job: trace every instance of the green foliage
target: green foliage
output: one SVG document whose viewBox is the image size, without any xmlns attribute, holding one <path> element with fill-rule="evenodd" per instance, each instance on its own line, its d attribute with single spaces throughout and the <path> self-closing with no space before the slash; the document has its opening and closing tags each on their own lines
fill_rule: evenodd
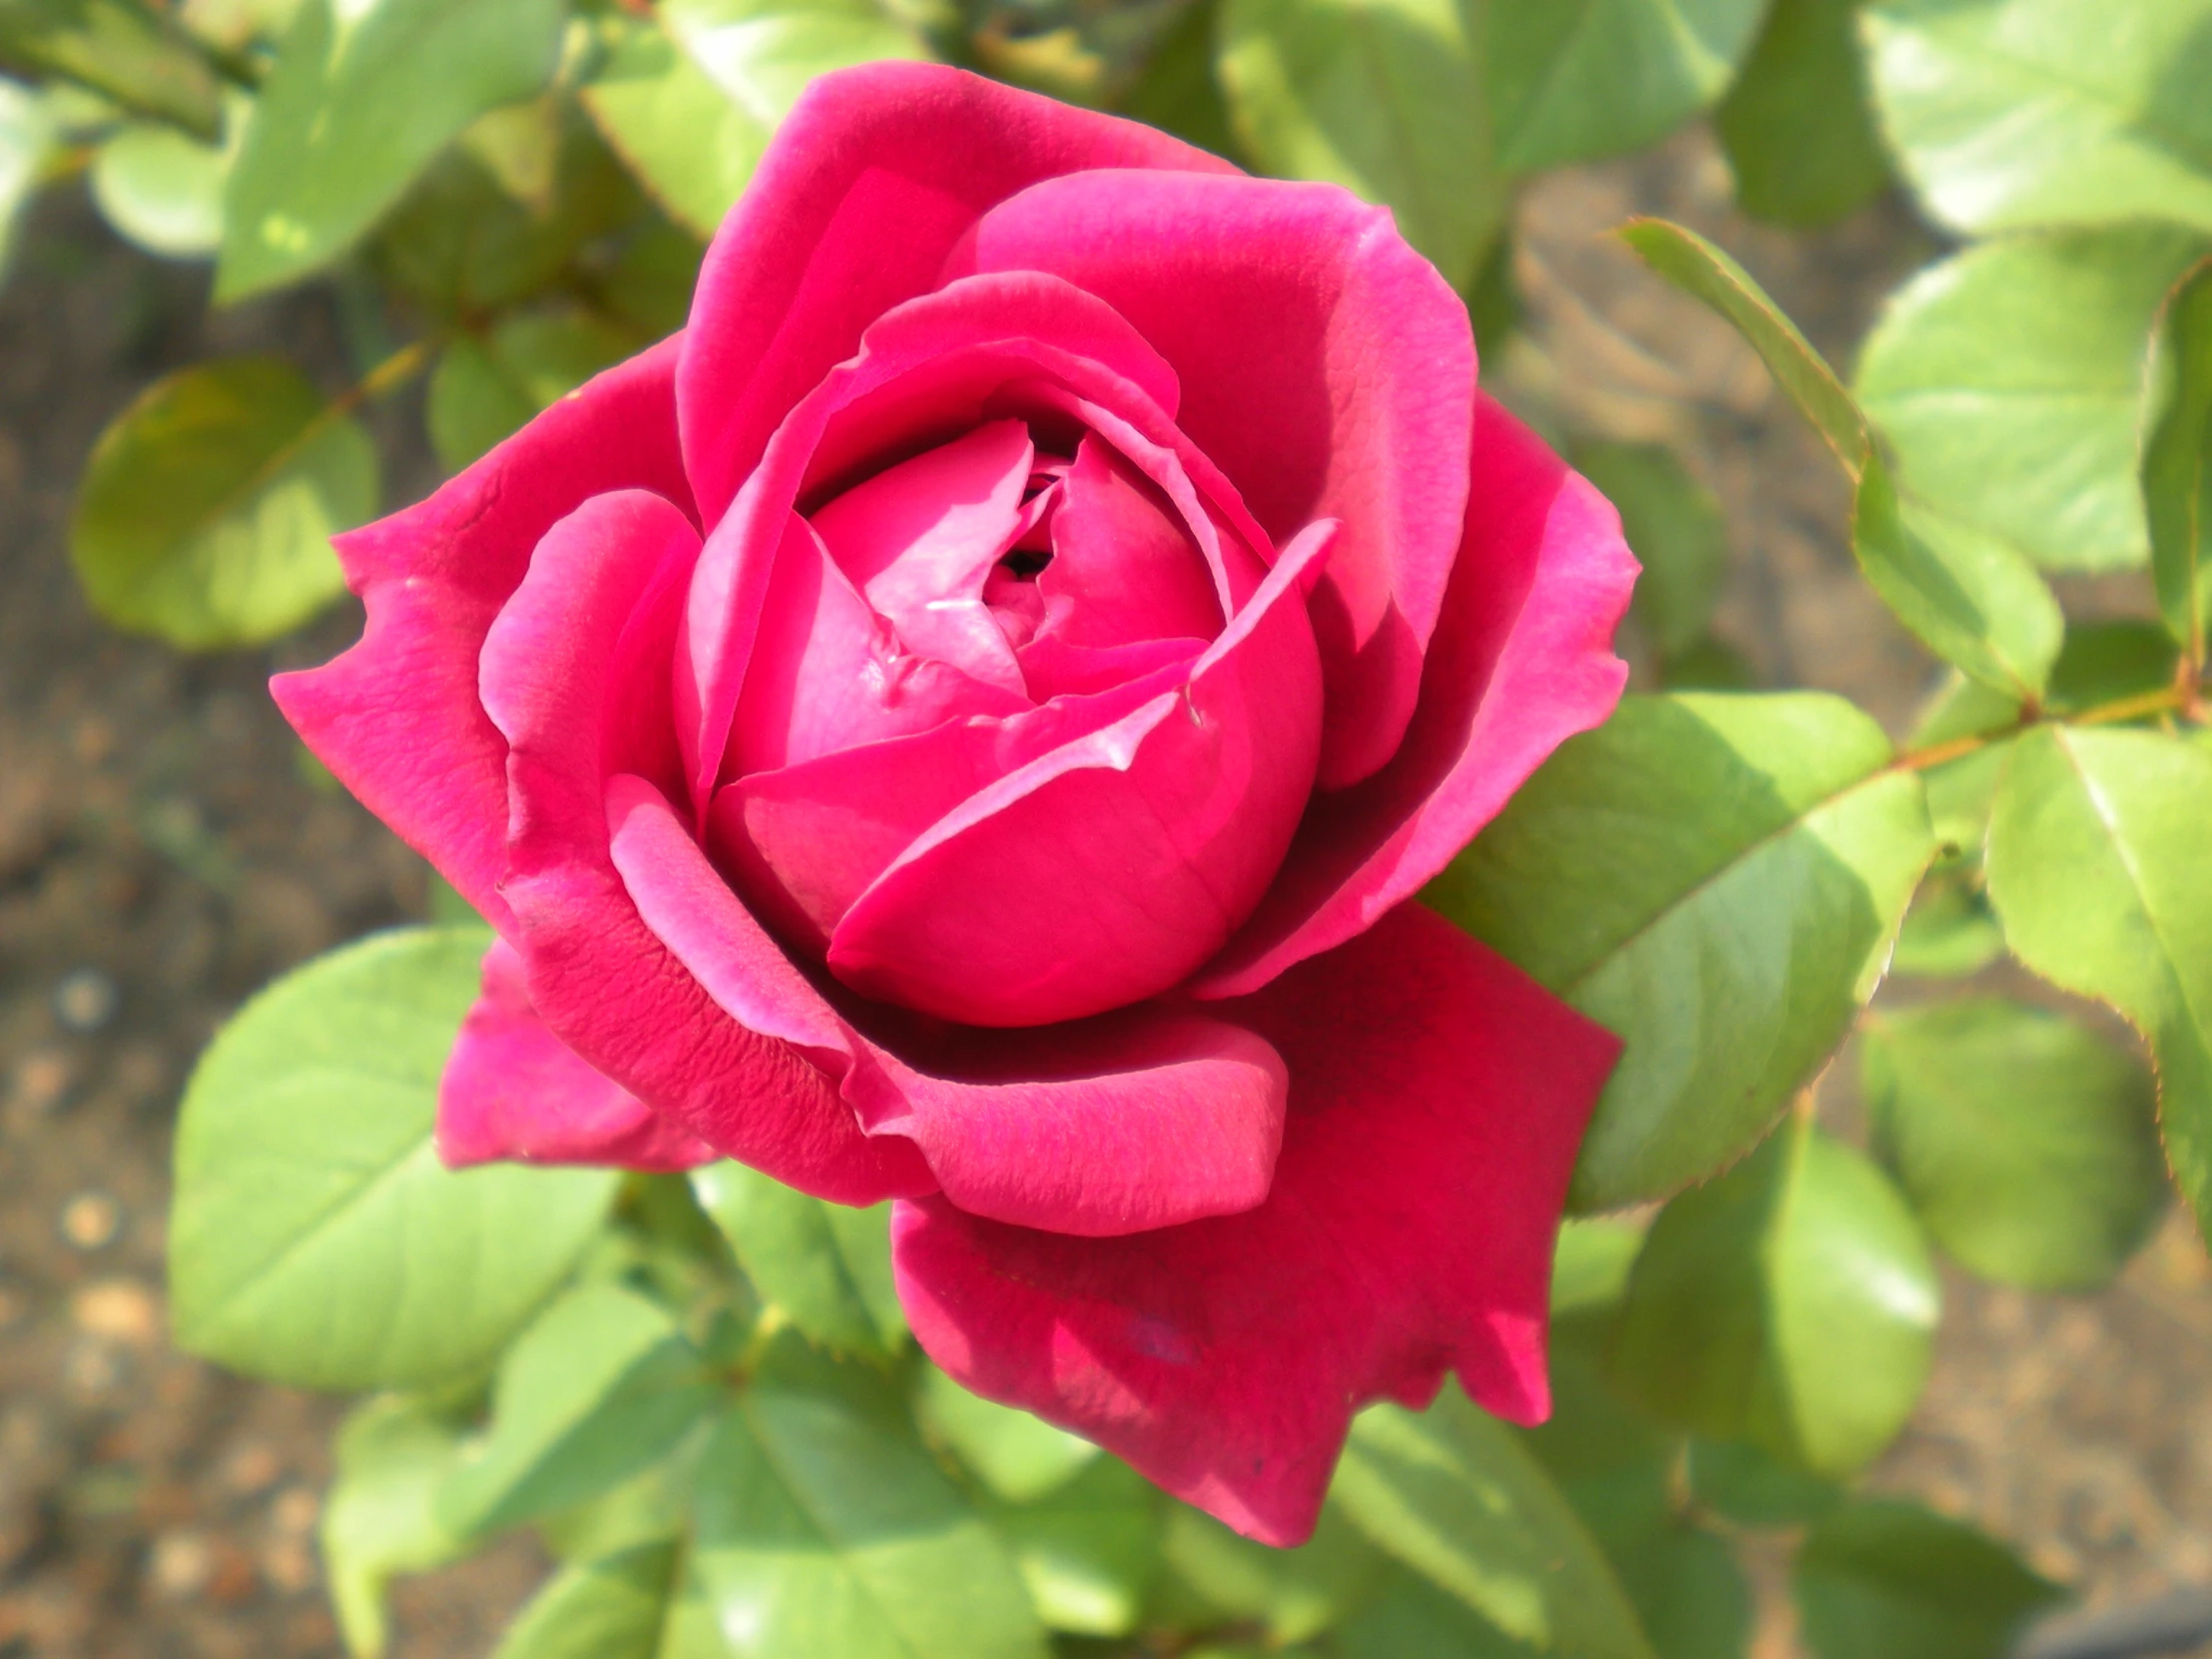
<svg viewBox="0 0 2212 1659">
<path fill-rule="evenodd" d="M 1100 1455 L 1097 1447 L 1026 1412 L 989 1401 L 967 1391 L 934 1366 L 923 1366 L 918 1373 L 915 1406 L 921 1423 L 934 1437 L 951 1448 L 993 1494 L 1013 1504 L 1034 1501 L 1063 1486 Z"/>
<path fill-rule="evenodd" d="M 600 1221 L 614 1184 L 608 1172 L 492 1166 L 455 1174 L 439 1166 L 431 1143 L 437 1080 L 463 1013 L 475 994 L 484 933 L 456 928 L 401 930 L 372 937 L 301 968 L 262 993 L 217 1037 L 194 1072 L 181 1114 L 170 1250 L 172 1310 L 180 1346 L 251 1374 L 321 1388 L 417 1387 L 485 1368 L 564 1277 Z"/>
<path fill-rule="evenodd" d="M 2212 260 L 2198 265 L 2170 293 L 2161 309 L 2158 359 L 2149 378 L 2149 401 L 2141 424 L 2146 435 L 2141 471 L 2156 591 L 2163 620 L 2192 666 L 2205 664 L 2208 617 L 2212 617 Z"/>
<path fill-rule="evenodd" d="M 372 515 L 379 490 L 376 452 L 360 425 L 279 359 L 248 356 L 197 364 L 157 381 L 105 430 L 87 465 L 70 534 L 71 556 L 90 599 L 111 622 L 194 650 L 257 643 L 294 628 L 343 589 L 329 536 Z"/>
<path fill-rule="evenodd" d="M 432 1402 L 382 1395 L 353 1410 L 339 1430 L 334 1447 L 335 1475 L 319 1523 L 321 1550 L 347 1651 L 360 1657 L 382 1654 L 389 1638 L 383 1599 L 388 1580 L 395 1574 L 427 1570 L 459 1558 L 469 1545 L 439 1521 L 434 1507 L 437 1491 L 460 1456 L 462 1429 L 452 1416 Z"/>
<path fill-rule="evenodd" d="M 1629 699 L 1606 727 L 1565 744 L 1484 834 L 1427 890 L 1430 901 L 1627 1042 L 1584 1141 L 1572 1195 L 1578 1209 L 1604 1208 L 1664 1195 L 1720 1167 L 1751 1143 L 1836 1048 L 1879 981 L 1910 895 L 1935 851 L 1919 777 L 1893 768 L 1891 748 L 1875 724 L 1842 700 L 1807 694 L 1752 698 L 1693 695 Z"/>
<path fill-rule="evenodd" d="M 225 153 L 171 127 L 149 123 L 129 125 L 101 146 L 91 168 L 92 192 L 103 214 L 120 233 L 152 253 L 178 258 L 212 255 L 221 241 Z"/>
<path fill-rule="evenodd" d="M 740 1164 L 725 1161 L 696 1170 L 690 1178 L 702 1206 L 728 1240 L 738 1260 L 763 1297 L 805 1336 L 835 1351 L 887 1361 L 904 1344 L 905 1326 L 892 1282 L 887 1229 L 888 1204 L 861 1211 L 814 1199 Z"/>
<path fill-rule="evenodd" d="M 1877 195 L 1890 178 L 1889 164 L 1874 125 L 1863 58 L 1856 35 L 1860 0 L 1773 0 L 1762 32 L 1736 84 L 1716 111 L 1715 124 L 1736 177 L 1738 204 L 1751 216 L 1790 227 L 1814 227 L 1842 218 Z"/>
<path fill-rule="evenodd" d="M 426 412 L 428 431 L 440 463 L 450 472 L 459 471 L 594 374 L 633 353 L 643 342 L 634 334 L 578 307 L 511 312 L 480 339 L 464 337 L 446 348 L 430 380 Z"/>
<path fill-rule="evenodd" d="M 1899 937 L 1892 965 L 1897 974 L 1940 978 L 1968 975 L 1988 966 L 2003 953 L 2003 935 L 1968 864 L 1962 861 L 1934 871 L 1915 898 Z M 1979 821 L 1967 833 L 1976 850 L 1987 813 L 1985 797 Z M 1995 769 L 2001 769 L 2001 751 L 1983 751 Z M 1936 808 L 1935 787 L 1931 782 L 1931 808 Z"/>
<path fill-rule="evenodd" d="M 1936 1244 L 1968 1268 L 1991 1279 L 2046 1290 L 2094 1290 L 2110 1280 L 2147 1235 L 2166 1201 L 2151 1074 L 2140 1061 L 2071 1019 L 1998 998 L 1976 998 L 1935 1004 L 1884 1016 L 1868 1026 L 1863 1053 L 1863 1085 L 1874 1138 Z"/>
<path fill-rule="evenodd" d="M 2000 1659 L 2027 1620 L 2064 1598 L 2062 1592 L 2021 1563 L 2010 1551 L 1971 1528 L 1907 1503 L 1862 1500 L 1839 1510 L 1815 1527 L 1798 1553 L 1793 1584 L 1803 1634 L 1816 1659 Z"/>
<path fill-rule="evenodd" d="M 1617 1384 L 1664 1420 L 1709 1438 L 1745 1438 L 1812 1471 L 1851 1473 L 1880 1453 L 1903 1425 L 1927 1381 L 1939 1295 L 1925 1239 L 1905 1200 L 1875 1165 L 1797 1116 L 1727 1175 L 1675 1198 L 1655 1223 L 1632 1276 L 1611 1361 Z"/>
<path fill-rule="evenodd" d="M 1633 598 L 1634 612 L 1665 663 L 1679 659 L 1702 643 L 1725 578 L 1728 552 L 1720 504 L 1664 446 L 1587 441 L 1575 445 L 1570 456 L 1574 464 L 1620 511 L 1625 538 L 1643 568 Z"/>
<path fill-rule="evenodd" d="M 1011 1551 L 1034 1608 L 1045 1625 L 1055 1630 L 1095 1637 L 1127 1636 L 1138 1630 L 1161 1567 L 1164 1496 L 1124 1462 L 1095 1454 L 1072 1478 L 1023 1503 L 990 1506 L 989 1513 Z"/>
<path fill-rule="evenodd" d="M 214 65 L 165 9 L 135 0 L 0 0 L 0 62 L 22 71 L 50 73 L 102 95 L 125 109 L 174 123 L 204 138 L 214 138 L 221 119 L 221 84 Z"/>
<path fill-rule="evenodd" d="M 668 1606 L 680 1563 L 678 1548 L 670 1542 L 644 1544 L 567 1567 L 546 1583 L 517 1617 L 493 1655 L 493 1659 L 663 1659 Z"/>
<path fill-rule="evenodd" d="M 0 276 L 5 276 L 18 218 L 42 180 L 54 143 L 53 123 L 43 98 L 14 81 L 0 79 Z"/>
</svg>

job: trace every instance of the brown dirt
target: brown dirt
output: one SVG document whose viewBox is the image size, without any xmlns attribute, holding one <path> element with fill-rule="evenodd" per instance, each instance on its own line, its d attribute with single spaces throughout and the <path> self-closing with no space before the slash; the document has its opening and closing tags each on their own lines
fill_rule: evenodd
<svg viewBox="0 0 2212 1659">
<path fill-rule="evenodd" d="M 194 660 L 112 633 L 88 613 L 65 562 L 65 527 L 76 474 L 100 425 L 157 373 L 215 349 L 279 348 L 336 388 L 351 376 L 333 309 L 308 297 L 207 320 L 202 274 L 158 267 L 114 246 L 79 202 L 61 201 L 34 217 L 0 302 L 0 1659 L 145 1659 L 335 1655 L 312 1534 L 338 1402 L 231 1379 L 167 1346 L 160 1265 L 172 1118 L 192 1058 L 223 1015 L 268 976 L 352 934 L 420 912 L 422 866 L 345 798 L 315 787 L 262 688 L 271 667 L 322 659 L 350 637 L 358 615 L 342 613 L 270 652 Z M 1846 691 L 1899 729 L 1933 680 L 1933 670 L 1858 582 L 1840 537 L 1845 494 L 1832 466 L 1726 327 L 1650 278 L 1597 233 L 1636 210 L 1686 219 L 1741 255 L 1823 346 L 1845 358 L 1883 292 L 1937 246 L 1895 202 L 1814 239 L 1787 238 L 1740 222 L 1710 140 L 1692 132 L 1648 158 L 1548 179 L 1524 205 L 1520 274 L 1531 304 L 1528 334 L 1485 372 L 1529 411 L 1584 430 L 1676 443 L 1726 502 L 1736 558 L 1720 625 L 1768 682 Z M 2102 1297 L 2030 1298 L 1951 1277 L 1936 1378 L 1914 1425 L 1875 1477 L 2023 1541 L 2036 1563 L 2102 1603 L 2212 1579 L 2212 1269 L 2178 1222 Z M 401 1588 L 401 1659 L 480 1656 L 542 1567 L 525 1545 Z M 407 499 L 429 476 L 411 451 L 386 495 Z M 2123 582 L 2086 595 L 2102 609 L 2141 603 Z M 1764 1652 L 1788 1652 L 1787 1616 L 1765 1623 Z"/>
</svg>

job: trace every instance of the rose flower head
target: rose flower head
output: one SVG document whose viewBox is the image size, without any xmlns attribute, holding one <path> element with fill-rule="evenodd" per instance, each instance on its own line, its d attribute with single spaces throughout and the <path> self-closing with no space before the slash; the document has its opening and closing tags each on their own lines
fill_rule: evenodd
<svg viewBox="0 0 2212 1659">
<path fill-rule="evenodd" d="M 1382 211 L 1331 185 L 1260 180 L 1154 131 L 936 67 L 898 63 L 824 77 L 789 118 L 709 252 L 685 330 L 574 392 L 417 506 L 341 538 L 340 558 L 368 613 L 363 640 L 324 668 L 276 681 L 279 703 L 315 755 L 479 908 L 498 932 L 440 1090 L 441 1154 L 677 1169 L 725 1156 L 840 1204 L 891 1200 L 896 1286 L 920 1346 L 962 1384 L 1073 1428 L 1254 1538 L 1293 1544 L 1311 1531 L 1353 1410 L 1379 1396 L 1422 1404 L 1450 1371 L 1501 1416 L 1541 1417 L 1549 1254 L 1577 1142 L 1616 1042 L 1411 898 L 1563 739 L 1606 718 L 1625 676 L 1609 644 L 1636 573 L 1610 506 L 1511 416 L 1480 394 L 1466 307 Z"/>
</svg>

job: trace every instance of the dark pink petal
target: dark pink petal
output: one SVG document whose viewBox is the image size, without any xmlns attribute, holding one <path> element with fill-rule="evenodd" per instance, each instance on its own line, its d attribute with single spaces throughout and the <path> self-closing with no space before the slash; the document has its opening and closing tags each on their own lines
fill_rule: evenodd
<svg viewBox="0 0 2212 1659">
<path fill-rule="evenodd" d="M 1200 638 L 1164 638 L 1099 649 L 1070 646 L 1050 634 L 1029 641 L 1016 653 L 1032 695 L 1041 700 L 1106 691 L 1144 677 L 1172 665 L 1188 666 L 1205 651 L 1208 641 Z"/>
<path fill-rule="evenodd" d="M 505 744 L 477 702 L 477 659 L 492 618 L 520 582 L 539 538 L 558 520 L 593 495 L 636 486 L 692 511 L 676 435 L 674 377 L 680 340 L 673 338 L 589 381 L 414 507 L 335 539 L 349 586 L 363 599 L 368 617 L 361 641 L 320 669 L 276 676 L 272 694 L 306 744 L 366 807 L 434 864 L 478 910 L 503 927 L 508 912 L 496 886 L 503 871 L 506 817 Z"/>
<path fill-rule="evenodd" d="M 1343 537 L 1313 603 L 1327 679 L 1329 718 L 1320 776 L 1324 788 L 1342 787 L 1376 772 L 1394 751 L 1414 705 L 1424 648 L 1435 623 L 1469 498 L 1463 458 L 1474 415 L 1475 351 L 1464 306 L 1439 275 L 1402 242 L 1388 214 L 1334 186 L 1129 171 L 1088 173 L 1038 184 L 985 216 L 947 265 L 947 276 L 1016 269 L 1055 273 L 1107 301 L 1164 354 L 1181 381 L 1180 427 L 1224 472 L 1277 543 L 1321 516 L 1339 519 Z"/>
<path fill-rule="evenodd" d="M 627 701 L 649 664 L 668 665 L 698 536 L 684 516 L 656 497 L 628 492 L 595 498 L 546 533 L 524 579 L 486 636 L 481 667 L 482 704 L 507 741 L 511 816 L 506 892 L 533 1005 L 549 1030 L 599 1071 L 715 1148 L 819 1196 L 856 1204 L 933 1189 L 924 1164 L 909 1146 L 865 1137 L 827 1076 L 806 1054 L 732 1020 L 642 921 L 612 861 L 605 802 L 611 760 L 620 762 Z"/>
<path fill-rule="evenodd" d="M 1417 890 L 1461 849 L 1563 740 L 1604 722 L 1617 702 L 1628 671 L 1611 649 L 1637 573 L 1612 506 L 1501 406 L 1484 396 L 1476 424 L 1467 530 L 1425 668 L 1419 706 L 1399 752 L 1384 771 L 1352 790 L 1316 797 L 1277 881 L 1251 920 L 1191 988 L 1200 997 L 1236 996 L 1257 989 L 1294 962 L 1337 946 Z"/>
<path fill-rule="evenodd" d="M 492 1161 L 605 1165 L 653 1171 L 685 1170 L 713 1160 L 717 1151 L 650 1110 L 552 1036 L 538 1019 L 528 997 L 521 958 L 502 940 L 495 940 L 483 960 L 482 995 L 466 1016 L 440 1082 L 436 1131 L 437 1156 L 451 1169 Z"/>
<path fill-rule="evenodd" d="M 719 518 L 786 415 L 835 364 L 852 355 L 864 330 L 888 308 L 935 287 L 945 253 L 985 209 L 1039 180 L 1094 167 L 1235 171 L 1226 163 L 1141 125 L 1077 109 L 940 66 L 883 62 L 834 73 L 816 80 L 778 132 L 743 198 L 710 248 L 693 303 L 691 340 L 678 379 L 686 459 L 707 520 Z"/>
<path fill-rule="evenodd" d="M 1292 1088 L 1284 1141 L 1267 1203 L 1246 1214 L 1102 1242 L 994 1224 L 936 1197 L 895 1207 L 892 1244 L 901 1300 L 923 1349 L 967 1387 L 1066 1425 L 1124 1457 L 1169 1491 L 1268 1543 L 1295 1545 L 1310 1533 L 1354 1409 L 1380 1397 L 1423 1405 L 1451 1370 L 1486 1409 L 1525 1423 L 1548 1412 L 1544 1347 L 1551 1247 L 1580 1133 L 1618 1050 L 1616 1041 L 1440 919 L 1408 903 L 1357 940 L 1295 968 L 1262 995 L 1220 1011 L 1266 1037 L 1287 1062 Z"/>
<path fill-rule="evenodd" d="M 1085 436 L 1066 478 L 1051 530 L 1053 558 L 1036 576 L 1049 634 L 1070 646 L 1097 649 L 1175 638 L 1211 639 L 1225 622 L 1204 557 L 1189 534 L 1133 466 L 1094 436 Z"/>
<path fill-rule="evenodd" d="M 1191 1011 L 1148 1008 L 1039 1033 L 964 1033 L 874 1010 L 882 1041 L 860 1031 L 787 958 L 715 873 L 666 800 L 640 781 L 617 779 L 607 797 L 614 858 L 643 917 L 734 1019 L 803 1048 L 838 1078 L 845 1098 L 884 1146 L 921 1147 L 937 1179 L 964 1211 L 1075 1235 L 1105 1236 L 1246 1209 L 1264 1197 L 1280 1138 L 1285 1082 L 1270 1045 L 1241 1028 Z"/>
<path fill-rule="evenodd" d="M 1198 662 L 1186 687 L 1155 697 L 1123 719 L 1039 758 L 972 796 L 923 834 L 853 903 L 831 935 L 828 962 L 843 984 L 884 1001 L 977 1026 L 1035 1025 L 1091 1015 L 1167 991 L 1215 951 L 1266 889 L 1310 794 L 1320 729 L 1320 671 L 1297 583 L 1303 567 L 1327 550 L 1328 525 L 1294 543 L 1250 604 Z"/>
</svg>

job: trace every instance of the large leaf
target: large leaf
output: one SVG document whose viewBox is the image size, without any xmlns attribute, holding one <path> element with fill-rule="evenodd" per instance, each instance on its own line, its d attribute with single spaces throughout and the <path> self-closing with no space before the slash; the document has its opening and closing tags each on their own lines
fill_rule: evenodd
<svg viewBox="0 0 2212 1659">
<path fill-rule="evenodd" d="M 1754 217 L 1792 227 L 1814 227 L 1840 218 L 1872 199 L 1889 179 L 1889 164 L 1873 122 L 1865 66 L 1855 30 L 1860 0 L 1773 0 L 1764 28 L 1737 82 L 1718 109 L 1715 124 L 1735 175 L 1739 205 Z"/>
<path fill-rule="evenodd" d="M 2212 749 L 2156 732 L 2044 727 L 2016 741 L 1996 798 L 1987 852 L 1989 890 L 2012 951 L 2033 970 L 2060 986 L 2115 1006 L 2149 1039 L 2159 1068 L 2163 1138 L 2171 1167 L 2202 1228 L 2212 1224 L 2212 859 L 2205 856 L 2205 826 L 2212 817 Z"/>
<path fill-rule="evenodd" d="M 559 0 L 305 0 L 284 36 L 275 66 L 261 89 L 226 190 L 224 240 L 217 269 L 217 299 L 232 300 L 295 279 L 330 263 L 396 203 L 424 167 L 480 113 L 537 93 L 554 68 L 563 13 Z"/>
<path fill-rule="evenodd" d="M 2212 0 L 2130 0 L 2122 13 L 2108 0 L 1879 0 L 1865 14 L 1877 106 L 1905 171 L 1936 219 L 1971 234 L 2040 226 L 2162 219 L 2212 228 Z"/>
<path fill-rule="evenodd" d="M 691 1564 L 697 1600 L 741 1659 L 1043 1659 L 1043 1635 L 1004 1545 L 930 1460 L 889 1388 L 807 1360 L 788 1343 L 778 1346 L 702 1451 L 697 1474 L 697 1524 Z"/>
<path fill-rule="evenodd" d="M 2060 646 L 2063 624 L 2056 600 L 2020 553 L 1991 537 L 1936 517 L 1914 502 L 1901 500 L 1888 466 L 1874 447 L 1864 415 L 1828 364 L 1742 268 L 1726 254 L 1695 234 L 1661 220 L 1637 220 L 1620 234 L 1654 270 L 1725 316 L 1760 354 L 1778 383 L 1834 451 L 1855 485 L 1853 548 L 1862 570 L 1883 601 L 1930 649 L 1983 683 L 2023 699 L 2039 692 Z"/>
<path fill-rule="evenodd" d="M 1393 1404 L 1372 1405 L 1357 1418 L 1333 1487 L 1333 1497 L 1376 1543 L 1535 1652 L 1571 1659 L 1648 1659 L 1652 1652 L 1605 1557 L 1542 1468 L 1510 1430 L 1471 1404 L 1455 1383 L 1447 1383 L 1429 1410 L 1417 1413 Z"/>
<path fill-rule="evenodd" d="M 759 1294 L 806 1336 L 836 1351 L 884 1360 L 902 1347 L 906 1329 L 891 1276 L 887 1204 L 861 1210 L 815 1199 L 744 1165 L 724 1161 L 695 1170 L 690 1179 L 701 1204 L 723 1233 Z"/>
<path fill-rule="evenodd" d="M 2201 237 L 2167 227 L 2009 239 L 1977 247 L 1929 269 L 1897 294 L 1863 348 L 1855 385 L 1863 407 L 1894 445 L 1899 484 L 1933 512 L 1999 538 L 2049 569 L 2100 570 L 2141 564 L 2148 537 L 2137 485 L 2137 426 L 2145 348 L 2161 298 L 2203 245 Z"/>
<path fill-rule="evenodd" d="M 169 1234 L 173 1313 L 179 1345 L 239 1370 L 311 1388 L 418 1387 L 485 1366 L 560 1282 L 600 1222 L 616 1181 L 610 1172 L 493 1165 L 454 1174 L 438 1164 L 432 1141 L 438 1078 L 463 1013 L 476 995 L 485 932 L 471 928 L 415 928 L 383 933 L 344 948 L 287 975 L 253 1000 L 204 1053 L 187 1090 L 178 1133 L 176 1201 Z"/>
<path fill-rule="evenodd" d="M 2139 1060 L 2071 1019 L 1999 998 L 1973 998 L 1885 1014 L 1865 1032 L 1862 1076 L 1873 1135 L 1938 1246 L 1983 1277 L 2043 1290 L 2093 1290 L 2108 1282 L 2146 1237 L 2164 1205 L 2165 1187 L 2156 1129 L 2154 1081 Z"/>
<path fill-rule="evenodd" d="M 1919 777 L 1893 768 L 1890 744 L 1870 719 L 1840 699 L 1810 694 L 1746 697 L 1692 695 L 1628 699 L 1607 726 L 1569 742 L 1428 891 L 1430 901 L 1626 1041 L 1625 1050 L 1586 1134 L 1572 1192 L 1577 1208 L 1607 1208 L 1664 1195 L 1718 1168 L 1750 1143 L 1838 1046 L 1881 977 L 1901 915 L 1935 848 Z"/>
<path fill-rule="evenodd" d="M 2143 425 L 2146 436 L 2141 471 L 2156 588 L 2162 617 L 2192 666 L 2203 667 L 2208 626 L 2212 624 L 2212 260 L 2197 267 L 2166 300 L 2160 319 L 2157 360 L 2150 381 Z"/>
<path fill-rule="evenodd" d="M 493 1659 L 680 1659 L 662 1646 L 679 1560 L 678 1546 L 668 1542 L 649 1543 L 569 1566 L 547 1582 L 516 1617 L 493 1654 Z"/>
<path fill-rule="evenodd" d="M 1399 230 L 1457 286 L 1471 283 L 1504 218 L 1508 195 L 1493 162 L 1485 89 L 1473 23 L 1466 0 L 1224 0 L 1220 23 L 1220 71 L 1238 136 L 1263 171 L 1336 183 L 1393 210 Z"/>
<path fill-rule="evenodd" d="M 1868 1499 L 1840 1509 L 1812 1529 L 1796 1558 L 1793 1586 L 1802 1633 L 1816 1659 L 2000 1659 L 2031 1616 L 2064 1599 L 2062 1590 L 2028 1569 L 2012 1552 L 1974 1529 L 1908 1503 Z"/>
<path fill-rule="evenodd" d="M 328 538 L 371 517 L 378 500 L 378 470 L 374 446 L 356 420 L 329 404 L 292 367 L 274 357 L 245 357 L 198 363 L 156 382 L 105 429 L 85 467 L 71 530 L 71 556 L 91 601 L 110 622 L 196 650 L 259 643 L 297 627 L 342 592 L 343 578 Z"/>
<path fill-rule="evenodd" d="M 616 1285 L 600 1283 L 577 1287 L 548 1308 L 503 1358 L 497 1379 L 491 1431 L 445 1483 L 436 1501 L 440 1520 L 457 1534 L 487 1534 L 597 1497 L 650 1464 L 707 1416 L 723 1393 L 670 1314 L 652 1302 Z"/>
<path fill-rule="evenodd" d="M 214 253 L 221 241 L 225 156 L 219 147 L 201 143 L 172 127 L 147 123 L 128 126 L 102 145 L 92 165 L 92 196 L 109 222 L 121 234 L 153 253 L 174 257 L 198 257 Z"/>
<path fill-rule="evenodd" d="M 1499 168 L 1516 175 L 1633 150 L 1648 144 L 1721 96 L 1753 41 L 1765 0 L 1548 0 L 1542 4 L 1490 4 L 1484 9 L 1484 57 Z"/>
<path fill-rule="evenodd" d="M 385 1395 L 352 1411 L 340 1428 L 334 1442 L 335 1477 L 322 1510 L 319 1540 L 332 1600 L 348 1652 L 366 1658 L 383 1652 L 389 1635 L 383 1593 L 393 1574 L 429 1570 L 465 1554 L 467 1542 L 438 1521 L 434 1508 L 435 1493 L 459 1457 L 462 1430 L 447 1414 L 421 1401 Z"/>
<path fill-rule="evenodd" d="M 1937 1284 L 1924 1237 L 1903 1197 L 1875 1164 L 1796 1117 L 1727 1176 L 1676 1197 L 1655 1223 L 1631 1279 L 1611 1360 L 1615 1382 L 1666 1421 L 1711 1438 L 1745 1438 L 1820 1473 L 1849 1473 L 1877 1455 L 1903 1426 L 1927 1380 L 1938 1307 Z"/>
<path fill-rule="evenodd" d="M 208 58 L 162 9 L 134 0 L 0 0 L 0 62 L 25 70 L 65 77 L 106 96 L 122 107 L 180 125 L 203 137 L 214 138 L 221 119 L 222 86 Z"/>
</svg>

